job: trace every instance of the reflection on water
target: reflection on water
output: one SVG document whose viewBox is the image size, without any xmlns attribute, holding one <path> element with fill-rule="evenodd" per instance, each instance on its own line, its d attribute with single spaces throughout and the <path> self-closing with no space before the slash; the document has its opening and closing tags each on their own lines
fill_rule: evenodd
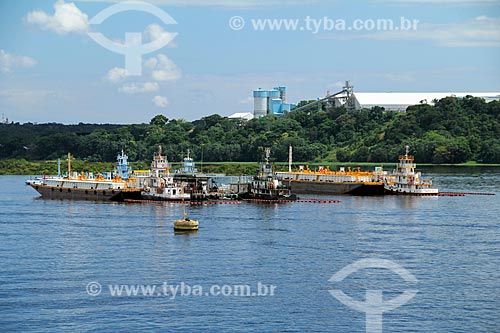
<svg viewBox="0 0 500 333">
<path fill-rule="evenodd" d="M 67 331 L 128 331 L 299 332 L 364 332 L 364 315 L 347 308 L 327 293 L 334 286 L 327 280 L 341 268 L 362 258 L 383 258 L 398 262 L 418 278 L 418 294 L 409 304 L 384 315 L 384 332 L 498 332 L 500 244 L 500 196 L 432 197 L 410 197 L 402 196 L 360 197 L 340 196 L 341 203 L 331 204 L 303 203 L 267 204 L 242 203 L 234 205 L 186 206 L 187 214 L 201 222 L 199 232 L 173 232 L 173 221 L 183 214 L 184 206 L 166 203 L 140 204 L 75 202 L 56 200 L 36 200 L 37 194 L 23 184 L 23 177 L 0 177 L 0 284 L 0 327 L 2 331 L 44 332 Z M 179 297 L 174 300 L 162 297 L 111 297 L 105 288 L 99 297 L 88 296 L 84 288 L 90 281 L 99 281 L 104 287 L 109 284 L 137 284 L 186 283 L 207 286 L 214 284 L 256 284 L 260 282 L 278 286 L 274 297 Z M 432 177 L 441 191 L 492 192 L 499 194 L 500 168 L 473 168 L 473 174 L 466 168 L 421 168 L 425 175 Z M 407 284 L 392 273 L 381 270 L 366 270 L 354 274 L 336 286 L 355 299 L 362 300 L 367 289 L 385 290 L 384 298 L 392 298 L 408 288 Z"/>
</svg>

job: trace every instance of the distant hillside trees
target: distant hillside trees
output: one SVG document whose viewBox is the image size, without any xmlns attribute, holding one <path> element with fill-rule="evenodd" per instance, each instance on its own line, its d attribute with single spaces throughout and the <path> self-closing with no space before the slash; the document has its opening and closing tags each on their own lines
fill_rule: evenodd
<svg viewBox="0 0 500 333">
<path fill-rule="evenodd" d="M 180 119 L 169 119 L 163 115 L 156 116 L 147 124 L 117 125 L 80 124 L 76 125 L 48 124 L 0 124 L 0 159 L 52 160 L 63 157 L 70 151 L 75 157 L 89 161 L 113 162 L 121 149 L 125 150 L 132 161 L 149 161 L 159 145 L 163 146 L 171 161 L 181 161 L 189 148 L 194 159 L 208 161 L 260 161 L 263 147 L 271 147 L 273 158 L 279 161 L 286 161 L 288 157 L 288 146 L 293 145 L 294 161 L 394 162 L 408 144 L 419 163 L 460 163 L 472 160 L 487 163 L 500 163 L 500 101 L 486 102 L 482 99 L 469 96 L 462 99 L 449 97 L 436 101 L 435 105 L 421 104 L 408 107 L 407 112 L 391 112 L 379 107 L 351 111 L 341 108 L 293 111 L 281 118 L 272 115 L 247 121 L 213 115 L 191 122 Z"/>
</svg>

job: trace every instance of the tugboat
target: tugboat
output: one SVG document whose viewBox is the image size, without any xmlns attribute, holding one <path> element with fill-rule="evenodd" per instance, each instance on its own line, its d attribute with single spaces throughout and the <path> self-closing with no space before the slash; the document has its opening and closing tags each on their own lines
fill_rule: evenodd
<svg viewBox="0 0 500 333">
<path fill-rule="evenodd" d="M 148 200 L 167 201 L 177 201 L 190 200 L 190 194 L 185 192 L 183 186 L 175 182 L 173 176 L 171 176 L 169 171 L 170 166 L 166 155 L 162 155 L 162 147 L 159 145 L 158 154 L 154 156 L 151 164 L 150 177 L 145 181 L 143 190 L 141 192 L 141 197 Z"/>
<path fill-rule="evenodd" d="M 265 148 L 265 161 L 260 163 L 260 167 L 259 174 L 255 176 L 253 180 L 249 183 L 247 192 L 240 194 L 240 198 L 243 200 L 258 201 L 293 201 L 297 200 L 297 196 L 290 191 L 280 180 L 278 180 L 273 172 L 273 167 L 269 161 L 270 153 L 270 148 Z"/>
<path fill-rule="evenodd" d="M 434 195 L 438 195 L 439 192 L 437 188 L 431 188 L 432 184 L 432 180 L 430 179 L 426 180 L 422 178 L 421 172 L 415 172 L 416 165 L 414 162 L 414 156 L 409 155 L 409 146 L 406 146 L 406 151 L 405 155 L 400 155 L 397 167 L 392 173 L 384 178 L 384 189 L 387 194 L 416 195 L 421 195 L 419 196 L 427 195 L 431 196 Z"/>
<path fill-rule="evenodd" d="M 182 166 L 180 169 L 174 170 L 175 173 L 186 174 L 194 174 L 198 173 L 198 169 L 195 167 L 195 163 L 192 157 L 190 157 L 190 151 L 188 148 L 187 152 L 187 156 L 185 157 L 184 157 Z"/>
</svg>

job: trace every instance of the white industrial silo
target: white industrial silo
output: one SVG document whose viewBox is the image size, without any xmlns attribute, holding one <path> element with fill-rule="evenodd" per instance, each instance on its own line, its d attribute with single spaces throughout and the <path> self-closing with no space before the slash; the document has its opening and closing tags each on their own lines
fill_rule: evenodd
<svg viewBox="0 0 500 333">
<path fill-rule="evenodd" d="M 268 112 L 268 104 L 269 92 L 264 90 L 258 89 L 260 90 L 256 90 L 253 92 L 254 102 L 254 117 L 258 118 L 259 117 L 265 116 Z"/>
</svg>

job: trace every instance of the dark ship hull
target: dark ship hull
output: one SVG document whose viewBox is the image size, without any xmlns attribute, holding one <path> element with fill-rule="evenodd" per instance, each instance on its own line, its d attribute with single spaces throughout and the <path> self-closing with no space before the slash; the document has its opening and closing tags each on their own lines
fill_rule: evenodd
<svg viewBox="0 0 500 333">
<path fill-rule="evenodd" d="M 246 193 L 240 194 L 240 199 L 250 201 L 274 201 L 278 202 L 287 201 L 296 201 L 298 197 L 294 194 L 285 195 L 275 194 L 270 194 L 254 193 L 248 192 Z"/>
<path fill-rule="evenodd" d="M 316 181 L 301 181 L 293 180 L 289 182 L 290 189 L 295 193 L 300 194 L 336 195 L 341 195 L 345 194 L 356 195 L 384 195 L 384 188 L 383 183 L 372 183 L 368 184 L 364 183 L 339 183 Z"/>
<path fill-rule="evenodd" d="M 140 190 L 95 190 L 72 188 L 60 188 L 42 185 L 29 185 L 32 187 L 45 199 L 60 199 L 78 200 L 101 201 L 123 201 L 126 199 L 140 199 Z"/>
</svg>

